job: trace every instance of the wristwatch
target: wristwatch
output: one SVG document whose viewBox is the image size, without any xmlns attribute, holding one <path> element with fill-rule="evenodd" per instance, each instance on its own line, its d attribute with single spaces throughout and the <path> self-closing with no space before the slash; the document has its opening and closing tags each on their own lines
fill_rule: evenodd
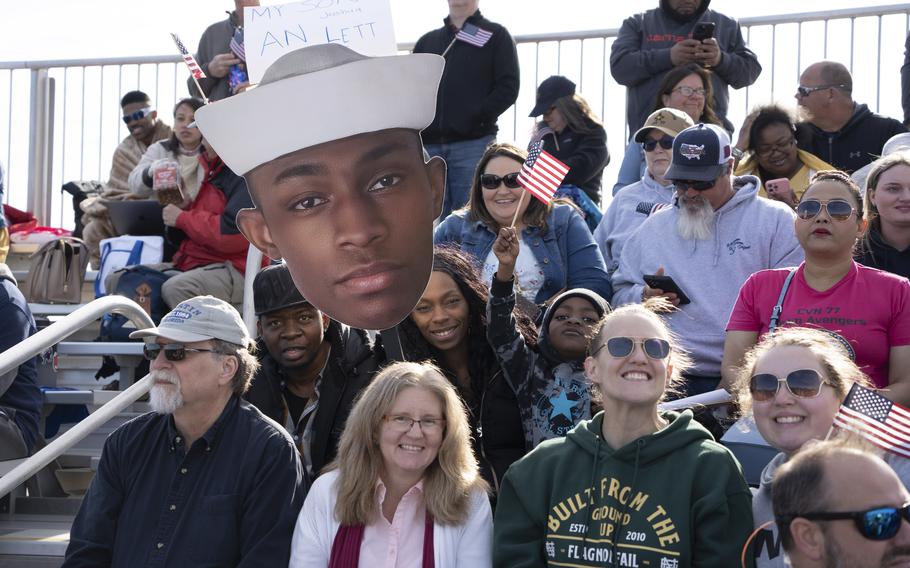
<svg viewBox="0 0 910 568">
<path fill-rule="evenodd" d="M 732 156 L 738 160 L 742 159 L 744 155 L 744 151 L 739 148 L 735 146 L 731 149 Z"/>
</svg>

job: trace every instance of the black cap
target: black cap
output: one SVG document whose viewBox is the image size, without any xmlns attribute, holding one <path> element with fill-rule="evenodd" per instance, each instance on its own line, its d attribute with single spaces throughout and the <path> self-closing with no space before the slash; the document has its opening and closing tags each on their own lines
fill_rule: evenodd
<svg viewBox="0 0 910 568">
<path fill-rule="evenodd" d="M 256 316 L 308 302 L 298 290 L 292 279 L 286 264 L 281 264 L 268 266 L 257 274 L 253 283 L 253 290 L 254 310 Z"/>
<path fill-rule="evenodd" d="M 542 115 L 553 106 L 558 99 L 566 96 L 575 95 L 576 84 L 564 76 L 551 76 L 543 81 L 539 86 L 537 90 L 535 106 L 529 115 L 531 117 L 536 117 Z"/>
</svg>

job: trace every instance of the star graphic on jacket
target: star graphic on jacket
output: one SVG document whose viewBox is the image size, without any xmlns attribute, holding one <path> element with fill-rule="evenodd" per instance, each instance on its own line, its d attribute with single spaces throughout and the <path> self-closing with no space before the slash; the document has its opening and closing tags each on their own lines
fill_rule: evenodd
<svg viewBox="0 0 910 568">
<path fill-rule="evenodd" d="M 552 407 L 550 418 L 551 420 L 558 415 L 561 414 L 565 415 L 568 420 L 572 422 L 571 409 L 578 405 L 578 401 L 573 401 L 569 400 L 565 391 L 561 391 L 557 397 L 551 397 L 549 401 Z"/>
</svg>

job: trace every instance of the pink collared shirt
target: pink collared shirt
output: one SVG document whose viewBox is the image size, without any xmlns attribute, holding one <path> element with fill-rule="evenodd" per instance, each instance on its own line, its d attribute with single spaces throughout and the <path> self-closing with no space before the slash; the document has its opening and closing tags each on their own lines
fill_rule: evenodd
<svg viewBox="0 0 910 568">
<path fill-rule="evenodd" d="M 410 568 L 422 566 L 426 511 L 422 488 L 422 480 L 405 493 L 396 509 L 391 524 L 381 512 L 387 489 L 380 479 L 377 483 L 376 494 L 378 517 L 374 522 L 366 525 L 362 542 L 359 565 L 380 568 Z"/>
</svg>

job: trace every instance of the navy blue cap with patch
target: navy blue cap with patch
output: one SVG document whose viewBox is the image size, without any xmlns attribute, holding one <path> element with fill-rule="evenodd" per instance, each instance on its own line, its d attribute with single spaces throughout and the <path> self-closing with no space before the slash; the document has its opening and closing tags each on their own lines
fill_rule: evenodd
<svg viewBox="0 0 910 568">
<path fill-rule="evenodd" d="M 717 179 L 724 171 L 731 156 L 731 148 L 729 135 L 724 129 L 716 125 L 699 123 L 680 132 L 674 140 L 671 164 L 665 175 L 666 180 L 683 180 L 706 181 Z"/>
</svg>

